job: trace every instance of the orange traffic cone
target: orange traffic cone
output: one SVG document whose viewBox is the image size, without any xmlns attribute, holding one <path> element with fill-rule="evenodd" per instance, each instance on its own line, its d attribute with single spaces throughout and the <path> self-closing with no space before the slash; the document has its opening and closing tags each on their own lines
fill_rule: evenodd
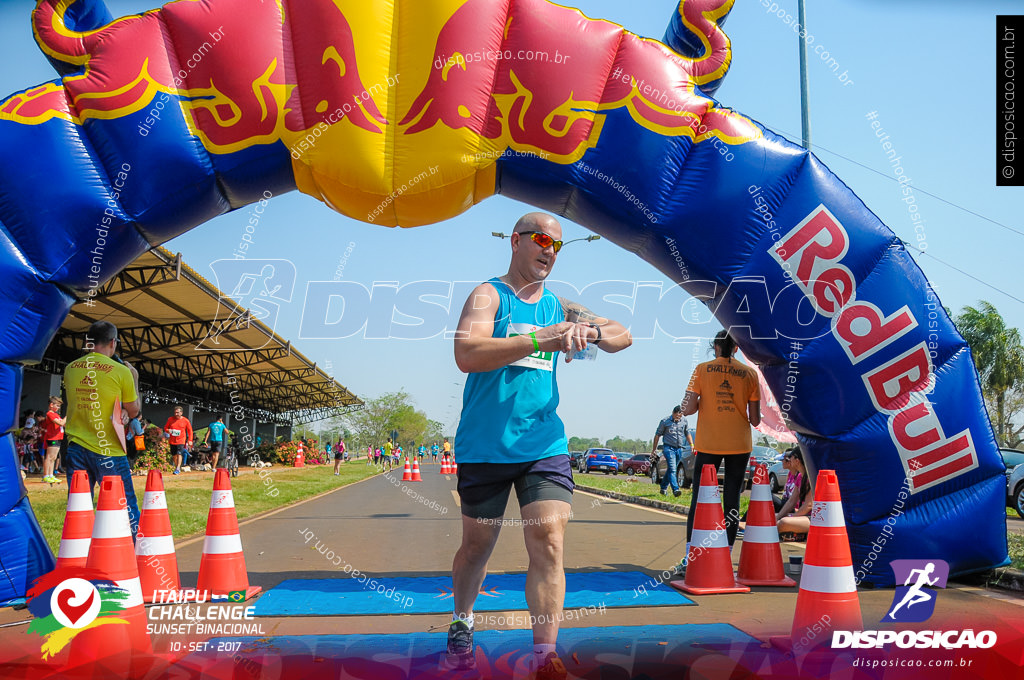
<svg viewBox="0 0 1024 680">
<path fill-rule="evenodd" d="M 94 515 L 92 501 L 92 495 L 87 472 L 83 470 L 77 470 L 73 473 L 70 485 L 65 520 L 55 568 L 72 567 L 85 567 L 87 560 L 94 523 Z"/>
<path fill-rule="evenodd" d="M 403 476 L 401 481 L 412 481 L 412 476 L 409 458 L 406 456 L 404 469 Z"/>
<path fill-rule="evenodd" d="M 262 587 L 249 585 L 228 470 L 219 467 L 216 471 L 198 578 L 197 589 L 209 599 L 219 599 L 225 597 L 233 601 L 245 601 L 261 591 Z"/>
<path fill-rule="evenodd" d="M 457 474 L 458 470 L 458 465 L 453 456 L 451 459 L 450 468 L 450 473 L 453 474 Z"/>
<path fill-rule="evenodd" d="M 671 581 L 669 585 L 685 592 L 696 595 L 750 592 L 750 588 L 735 581 L 726 531 L 724 512 L 720 498 L 715 467 L 706 463 L 702 470 L 689 553 L 687 557 L 687 568 L 684 580 Z"/>
<path fill-rule="evenodd" d="M 414 457 L 412 465 L 412 476 L 409 481 L 419 482 L 423 481 L 421 476 L 421 472 L 419 468 L 418 462 L 418 458 Z"/>
<path fill-rule="evenodd" d="M 148 474 L 135 549 L 144 602 L 149 603 L 156 601 L 155 591 L 176 591 L 180 589 L 180 580 L 165 492 L 160 471 L 151 469 Z"/>
<path fill-rule="evenodd" d="M 441 465 L 440 470 L 440 474 L 445 475 L 450 473 L 447 457 L 446 455 L 442 454 Z"/>
<path fill-rule="evenodd" d="M 297 448 L 298 448 L 296 456 L 294 460 L 293 467 L 298 468 L 305 468 L 304 459 L 304 447 L 300 441 Z"/>
<path fill-rule="evenodd" d="M 768 481 L 767 469 L 762 463 L 755 469 L 745 531 L 743 536 L 738 571 L 736 581 L 746 586 L 765 586 L 796 587 L 796 582 L 785 575 L 784 570 L 772 496 Z"/>
<path fill-rule="evenodd" d="M 104 476 L 100 485 L 95 520 L 86 568 L 98 570 L 127 593 L 127 597 L 119 603 L 120 609 L 111 612 L 109 625 L 101 625 L 84 630 L 73 638 L 69 657 L 79 664 L 93 663 L 109 671 L 122 670 L 127 672 L 129 664 L 135 669 L 152 651 L 146 627 L 146 618 L 133 544 L 123 482 L 119 476 Z"/>
<path fill-rule="evenodd" d="M 810 639 L 818 642 L 831 640 L 831 630 L 859 631 L 863 626 L 845 521 L 835 470 L 821 470 L 818 474 L 810 520 L 810 526 L 791 636 L 793 642 Z"/>
</svg>

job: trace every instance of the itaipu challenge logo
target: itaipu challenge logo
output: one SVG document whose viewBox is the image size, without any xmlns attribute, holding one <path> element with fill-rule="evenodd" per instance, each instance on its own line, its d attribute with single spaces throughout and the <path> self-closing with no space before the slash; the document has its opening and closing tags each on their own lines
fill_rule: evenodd
<svg viewBox="0 0 1024 680">
<path fill-rule="evenodd" d="M 63 650 L 79 633 L 104 625 L 129 624 L 126 620 L 118 617 L 129 597 L 129 592 L 119 587 L 112 581 L 106 578 L 97 570 L 71 567 L 55 570 L 39 578 L 27 595 L 27 608 L 34 617 L 27 631 L 44 637 L 41 649 L 44 660 Z"/>
</svg>

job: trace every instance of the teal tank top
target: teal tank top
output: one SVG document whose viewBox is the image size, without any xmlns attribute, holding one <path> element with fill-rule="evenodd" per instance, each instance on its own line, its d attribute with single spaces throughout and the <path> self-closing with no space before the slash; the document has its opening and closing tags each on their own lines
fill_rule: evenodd
<svg viewBox="0 0 1024 680">
<path fill-rule="evenodd" d="M 556 379 L 557 360 L 560 353 L 539 351 L 495 371 L 470 373 L 465 384 L 462 413 L 456 436 L 456 457 L 459 462 L 523 463 L 568 453 L 564 427 L 556 412 L 559 401 Z M 521 301 L 509 287 L 498 278 L 493 278 L 488 281 L 499 293 L 499 308 L 495 315 L 493 337 L 511 337 L 525 334 L 565 320 L 564 311 L 558 298 L 546 289 L 538 302 L 532 304 Z"/>
</svg>

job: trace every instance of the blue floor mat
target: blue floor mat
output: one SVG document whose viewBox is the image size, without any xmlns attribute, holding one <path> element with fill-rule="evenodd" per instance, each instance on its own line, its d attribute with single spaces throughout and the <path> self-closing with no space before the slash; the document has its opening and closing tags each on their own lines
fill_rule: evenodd
<svg viewBox="0 0 1024 680">
<path fill-rule="evenodd" d="M 429 614 L 452 612 L 453 606 L 452 582 L 450 577 L 412 577 L 371 579 L 364 583 L 350 576 L 331 579 L 294 579 L 285 581 L 268 591 L 255 602 L 255 616 L 335 616 L 358 615 Z M 681 606 L 696 604 L 677 591 L 640 572 L 566 573 L 565 610 L 603 606 L 608 607 Z M 527 609 L 525 594 L 525 574 L 497 574 L 487 576 L 474 606 L 474 611 L 518 611 Z"/>
<path fill-rule="evenodd" d="M 208 652 L 189 655 L 175 665 L 182 670 L 201 669 L 216 678 L 221 666 L 229 670 L 289 668 L 298 677 L 392 678 L 503 679 L 511 677 L 514 664 L 533 649 L 532 632 L 528 630 L 497 631 L 485 630 L 475 633 L 477 673 L 472 675 L 437 670 L 446 641 L 446 632 L 372 635 L 312 635 L 265 638 L 219 638 L 211 642 Z M 763 654 L 759 641 L 728 624 L 690 624 L 686 625 L 667 625 L 564 628 L 559 632 L 558 645 L 561 656 L 573 677 L 681 678 L 683 669 L 705 655 Z M 240 645 L 236 654 L 214 654 L 217 642 Z M 609 674 L 613 668 L 622 669 L 625 673 Z"/>
</svg>

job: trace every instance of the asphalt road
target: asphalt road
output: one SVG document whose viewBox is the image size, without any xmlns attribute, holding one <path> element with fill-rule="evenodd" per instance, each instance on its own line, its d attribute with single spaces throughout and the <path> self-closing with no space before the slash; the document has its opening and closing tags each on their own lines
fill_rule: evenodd
<svg viewBox="0 0 1024 680">
<path fill-rule="evenodd" d="M 305 542 L 310 532 L 354 568 L 372 576 L 448 576 L 452 559 L 461 541 L 461 524 L 453 475 L 440 476 L 435 466 L 426 465 L 421 483 L 400 483 L 400 470 L 376 477 L 241 525 L 250 582 L 268 589 L 289 578 L 348 578 Z M 686 527 L 681 516 L 577 492 L 565 541 L 565 571 L 643 571 L 655 578 L 682 557 Z M 756 637 L 789 631 L 796 603 L 796 589 L 755 588 L 753 594 L 697 598 L 698 607 L 631 607 L 606 610 L 599 620 L 565 621 L 564 626 L 602 626 L 726 622 Z M 416 632 L 447 624 L 447 615 L 267 618 L 267 634 L 297 634 L 314 630 L 323 633 Z M 1012 621 L 1024 617 L 1024 598 L 1005 593 L 952 584 L 938 601 L 936 617 L 959 621 L 989 616 Z M 525 573 L 528 564 L 521 528 L 513 522 L 520 517 L 513 493 L 505 518 L 513 523 L 504 527 L 489 565 L 489 573 Z M 860 601 L 865 622 L 880 621 L 891 605 L 893 590 L 860 590 Z M 183 584 L 195 583 L 202 543 L 201 539 L 178 549 Z M 782 544 L 784 563 L 790 554 L 803 555 L 804 544 Z M 737 565 L 742 541 L 738 541 L 732 556 Z"/>
<path fill-rule="evenodd" d="M 461 523 L 453 475 L 439 475 L 437 466 L 425 465 L 422 483 L 400 483 L 400 471 L 375 477 L 240 524 L 250 583 L 271 589 L 285 579 L 351 578 L 315 550 L 307 538 L 312 534 L 349 565 L 371 576 L 447 576 L 460 541 Z M 568 572 L 643 571 L 655 579 L 683 555 L 685 528 L 682 516 L 577 492 L 565 542 L 565 567 Z M 761 640 L 790 632 L 797 599 L 797 589 L 754 588 L 753 593 L 694 597 L 697 606 L 644 607 L 640 598 L 635 606 L 608 609 L 601 615 L 563 622 L 563 627 L 602 627 L 614 636 L 616 627 L 700 623 L 727 623 Z M 1016 625 L 1024 619 L 1024 597 L 1003 591 L 951 583 L 938 594 L 934 617 L 920 627 L 956 629 Z M 425 615 L 259 617 L 263 636 L 407 633 L 443 630 L 450 620 L 447 614 Z M 521 528 L 514 523 L 520 516 L 513 495 L 505 517 L 511 523 L 503 529 L 488 569 L 492 573 L 525 573 L 528 564 Z M 875 628 L 892 605 L 894 590 L 859 590 L 859 600 L 865 628 Z M 203 541 L 201 537 L 176 545 L 183 586 L 195 585 Z M 490 612 L 489 622 L 480 629 L 528 629 L 524 612 Z M 25 626 L 0 628 L 0 644 L 25 641 Z M 7 609 L 0 612 L 0 625 L 30 618 L 27 612 Z M 783 556 L 803 554 L 804 544 L 782 544 Z M 159 650 L 173 641 L 155 636 L 152 645 Z M 738 540 L 733 561 L 737 564 L 742 543 Z M 1010 520 L 1009 524 L 1019 528 L 1024 522 Z"/>
</svg>

